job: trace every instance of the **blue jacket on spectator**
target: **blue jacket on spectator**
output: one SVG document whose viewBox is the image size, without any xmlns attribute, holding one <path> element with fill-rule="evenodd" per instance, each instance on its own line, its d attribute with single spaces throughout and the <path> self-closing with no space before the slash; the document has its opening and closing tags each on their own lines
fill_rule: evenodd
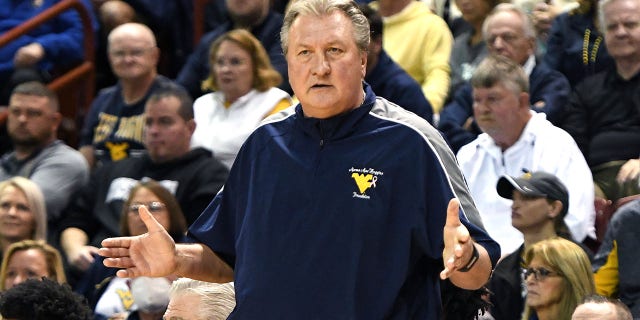
<svg viewBox="0 0 640 320">
<path fill-rule="evenodd" d="M 543 65 L 537 64 L 532 71 L 529 77 L 529 91 L 530 95 L 531 109 L 537 112 L 542 112 L 546 113 L 547 119 L 555 125 L 559 125 L 562 121 L 564 117 L 564 112 L 571 90 L 569 83 L 562 74 Z M 452 102 L 445 106 L 440 115 L 440 119 L 438 127 L 443 133 L 455 153 L 464 145 L 474 140 L 481 131 L 473 121 L 470 131 L 463 128 L 468 118 L 473 117 L 473 103 L 472 88 L 470 84 L 466 83 L 459 88 L 455 93 Z M 535 104 L 541 101 L 545 102 L 544 107 L 536 107 Z"/>
<path fill-rule="evenodd" d="M 68 10 L 25 35 L 0 48 L 0 74 L 10 75 L 14 68 L 13 58 L 18 49 L 35 42 L 41 44 L 45 50 L 45 56 L 38 66 L 41 70 L 50 70 L 55 66 L 71 66 L 83 59 L 83 31 L 80 17 L 75 10 Z M 0 0 L 0 35 L 4 33 L 57 4 L 60 0 L 44 0 L 41 6 L 35 6 L 33 1 Z"/>
<path fill-rule="evenodd" d="M 378 62 L 372 70 L 366 74 L 365 80 L 371 87 L 377 96 L 381 96 L 398 105 L 414 113 L 432 123 L 433 115 L 432 107 L 422 92 L 421 86 L 412 78 L 382 50 L 380 53 Z"/>
</svg>

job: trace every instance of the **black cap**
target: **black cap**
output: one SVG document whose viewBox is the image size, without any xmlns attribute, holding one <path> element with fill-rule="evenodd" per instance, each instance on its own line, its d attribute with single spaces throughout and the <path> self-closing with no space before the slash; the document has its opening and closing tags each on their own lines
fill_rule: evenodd
<svg viewBox="0 0 640 320">
<path fill-rule="evenodd" d="M 537 197 L 544 197 L 548 199 L 561 201 L 563 205 L 561 216 L 564 217 L 568 211 L 569 199 L 568 191 L 564 184 L 554 175 L 543 171 L 528 172 L 519 177 L 514 177 L 505 175 L 500 178 L 497 184 L 497 190 L 499 195 L 504 198 L 512 199 L 513 190 L 516 190 L 526 196 Z"/>
</svg>

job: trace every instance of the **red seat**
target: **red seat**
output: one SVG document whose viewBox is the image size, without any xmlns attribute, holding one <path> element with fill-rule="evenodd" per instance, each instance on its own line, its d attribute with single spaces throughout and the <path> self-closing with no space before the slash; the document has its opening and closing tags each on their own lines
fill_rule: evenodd
<svg viewBox="0 0 640 320">
<path fill-rule="evenodd" d="M 594 205 L 596 213 L 595 226 L 596 235 L 597 239 L 594 241 L 585 241 L 586 245 L 595 252 L 596 252 L 601 243 L 604 238 L 609 222 L 617 210 L 623 205 L 640 198 L 640 194 L 629 196 L 613 201 L 597 197 L 594 200 Z"/>
</svg>

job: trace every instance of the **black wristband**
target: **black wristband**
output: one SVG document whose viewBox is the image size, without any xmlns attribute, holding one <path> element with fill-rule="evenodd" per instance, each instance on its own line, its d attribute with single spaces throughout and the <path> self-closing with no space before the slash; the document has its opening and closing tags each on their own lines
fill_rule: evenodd
<svg viewBox="0 0 640 320">
<path fill-rule="evenodd" d="M 468 272 L 476 263 L 479 259 L 479 253 L 475 245 L 475 244 L 472 243 L 473 249 L 472 256 L 468 263 L 462 268 L 458 269 L 459 272 Z"/>
</svg>

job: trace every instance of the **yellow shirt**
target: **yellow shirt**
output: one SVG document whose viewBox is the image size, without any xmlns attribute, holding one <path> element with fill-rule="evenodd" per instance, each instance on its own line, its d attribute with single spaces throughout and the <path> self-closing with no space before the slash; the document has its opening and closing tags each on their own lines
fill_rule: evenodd
<svg viewBox="0 0 640 320">
<path fill-rule="evenodd" d="M 448 93 L 450 78 L 450 71 L 449 60 L 453 44 L 453 37 L 445 21 L 433 13 L 424 2 L 414 1 L 400 12 L 392 16 L 383 18 L 383 47 L 392 59 L 396 62 L 421 85 L 424 94 L 431 104 L 435 113 L 439 113 L 443 105 Z M 378 2 L 372 2 L 371 5 L 374 9 L 378 8 Z"/>
</svg>

